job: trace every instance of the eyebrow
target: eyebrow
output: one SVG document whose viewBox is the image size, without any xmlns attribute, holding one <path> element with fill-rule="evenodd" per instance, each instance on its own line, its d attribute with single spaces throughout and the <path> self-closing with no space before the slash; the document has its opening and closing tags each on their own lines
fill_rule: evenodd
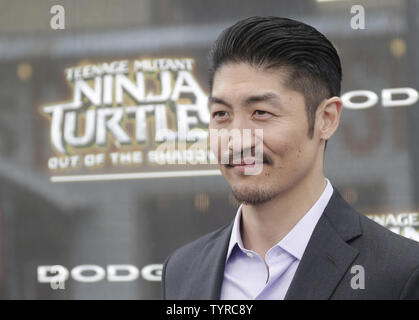
<svg viewBox="0 0 419 320">
<path fill-rule="evenodd" d="M 268 92 L 266 93 L 253 95 L 249 96 L 244 99 L 244 106 L 248 106 L 254 103 L 261 102 L 271 102 L 271 101 L 275 102 L 275 101 L 280 103 L 280 97 L 276 94 L 272 92 Z M 230 104 L 222 99 L 215 96 L 210 96 L 209 99 L 209 103 L 210 105 L 214 103 L 219 104 L 221 104 L 227 107 L 232 108 Z"/>
<path fill-rule="evenodd" d="M 245 99 L 245 105 L 249 105 L 256 102 L 266 102 L 275 101 L 280 102 L 280 99 L 278 95 L 277 94 L 270 92 L 269 92 L 262 94 L 258 95 L 254 95 L 250 96 Z"/>
</svg>

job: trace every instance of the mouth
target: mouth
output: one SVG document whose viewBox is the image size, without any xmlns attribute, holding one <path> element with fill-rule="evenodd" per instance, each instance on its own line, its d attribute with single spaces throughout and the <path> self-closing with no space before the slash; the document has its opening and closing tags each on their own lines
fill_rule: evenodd
<svg viewBox="0 0 419 320">
<path fill-rule="evenodd" d="M 231 162 L 227 164 L 225 164 L 226 167 L 231 168 L 254 168 L 256 164 L 255 160 L 253 159 L 246 159 L 244 160 L 243 160 L 239 163 L 235 163 Z M 269 163 L 266 161 L 264 161 L 260 164 L 266 165 Z"/>
</svg>

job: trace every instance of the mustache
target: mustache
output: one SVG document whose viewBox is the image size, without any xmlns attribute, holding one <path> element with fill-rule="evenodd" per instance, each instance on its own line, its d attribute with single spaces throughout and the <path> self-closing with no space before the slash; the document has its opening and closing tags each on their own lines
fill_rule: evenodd
<svg viewBox="0 0 419 320">
<path fill-rule="evenodd" d="M 246 152 L 242 151 L 239 153 L 235 153 L 233 154 L 229 152 L 229 160 L 228 165 L 233 165 L 233 159 L 239 159 L 243 160 L 245 158 L 244 155 L 245 154 L 246 154 L 247 158 L 249 154 L 252 158 L 255 157 L 255 150 L 253 149 L 249 150 L 246 150 Z M 273 162 L 272 159 L 269 155 L 264 152 L 262 154 L 262 159 L 263 163 L 270 164 L 274 163 Z"/>
</svg>

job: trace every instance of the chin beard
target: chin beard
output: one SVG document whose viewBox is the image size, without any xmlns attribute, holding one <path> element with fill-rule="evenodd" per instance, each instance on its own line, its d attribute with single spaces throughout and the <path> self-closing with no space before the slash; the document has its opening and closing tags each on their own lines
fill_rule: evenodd
<svg viewBox="0 0 419 320">
<path fill-rule="evenodd" d="M 275 197 L 276 193 L 271 189 L 255 188 L 247 187 L 236 187 L 232 186 L 232 192 L 234 196 L 238 202 L 243 203 L 247 205 L 256 205 L 264 203 L 269 201 Z"/>
</svg>

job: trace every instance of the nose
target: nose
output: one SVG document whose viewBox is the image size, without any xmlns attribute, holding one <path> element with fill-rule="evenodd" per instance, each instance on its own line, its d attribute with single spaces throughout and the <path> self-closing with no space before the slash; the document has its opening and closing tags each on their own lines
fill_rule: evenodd
<svg viewBox="0 0 419 320">
<path fill-rule="evenodd" d="M 255 145 L 255 141 L 254 132 L 255 131 L 250 128 L 244 128 L 240 129 L 234 128 L 229 131 L 229 135 L 228 146 L 229 152 L 236 153 L 241 152 L 248 149 L 254 149 Z"/>
<path fill-rule="evenodd" d="M 229 152 L 234 154 L 239 152 L 241 153 L 246 150 L 250 150 L 254 149 L 255 145 L 255 129 L 251 124 L 251 123 L 246 120 L 245 116 L 236 115 L 234 119 L 231 123 L 229 130 L 229 137 L 228 148 Z"/>
<path fill-rule="evenodd" d="M 248 158 L 257 158 L 256 162 L 262 162 L 263 152 L 263 130 L 254 126 L 251 121 L 247 120 L 244 115 L 237 116 L 237 113 L 233 120 L 229 122 L 226 126 L 221 129 L 217 129 L 213 128 L 210 130 L 209 141 L 211 148 L 220 164 L 227 164 L 232 162 L 231 158 L 238 159 L 239 162 Z"/>
</svg>

